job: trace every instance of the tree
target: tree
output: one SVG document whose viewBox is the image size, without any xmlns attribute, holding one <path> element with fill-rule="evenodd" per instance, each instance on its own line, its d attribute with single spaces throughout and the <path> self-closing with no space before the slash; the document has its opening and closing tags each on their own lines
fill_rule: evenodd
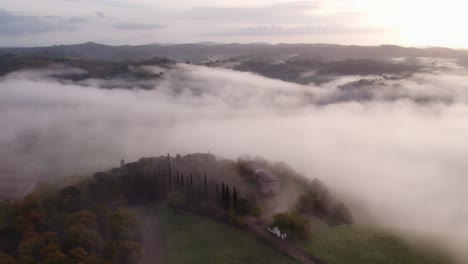
<svg viewBox="0 0 468 264">
<path fill-rule="evenodd" d="M 102 252 L 102 255 L 104 259 L 113 263 L 116 263 L 118 260 L 118 253 L 119 255 L 117 243 L 113 241 L 108 241 L 105 245 Z"/>
<path fill-rule="evenodd" d="M 219 187 L 217 183 L 216 184 L 216 201 L 220 202 L 219 201 L 220 198 L 219 197 Z"/>
<path fill-rule="evenodd" d="M 237 192 L 235 187 L 234 186 L 232 201 L 232 206 L 234 210 L 237 210 L 237 201 L 238 197 Z"/>
<path fill-rule="evenodd" d="M 225 208 L 226 198 L 226 192 L 224 182 L 222 182 L 222 189 L 221 200 L 221 204 L 223 208 Z"/>
<path fill-rule="evenodd" d="M 333 207 L 330 214 L 330 220 L 335 223 L 338 224 L 353 224 L 353 219 L 351 214 L 349 210 L 344 204 L 345 203 L 339 203 Z"/>
<path fill-rule="evenodd" d="M 47 257 L 42 263 L 43 264 L 74 264 L 75 262 L 68 256 L 67 256 L 60 252 L 57 252 Z"/>
<path fill-rule="evenodd" d="M 119 250 L 119 257 L 120 263 L 125 264 L 129 264 L 136 263 L 141 254 L 140 249 L 141 251 L 141 247 L 140 244 L 134 241 L 126 240 L 119 242 L 118 246 Z"/>
<path fill-rule="evenodd" d="M 64 188 L 59 191 L 60 197 L 61 195 L 61 209 L 64 211 L 71 212 L 79 210 L 81 205 L 81 190 L 76 186 L 72 185 Z"/>
<path fill-rule="evenodd" d="M 291 213 L 280 213 L 274 215 L 273 220 L 271 227 L 278 227 L 281 232 L 286 232 L 288 238 L 295 239 L 302 239 L 302 240 L 307 238 L 309 234 L 309 222 L 303 218 L 299 215 Z"/>
<path fill-rule="evenodd" d="M 249 200 L 245 198 L 241 198 L 238 200 L 237 207 L 236 211 L 238 215 L 243 216 L 250 214 L 252 210 L 252 208 L 251 204 Z"/>
<path fill-rule="evenodd" d="M 190 192 L 193 192 L 193 183 L 192 172 L 190 175 Z"/>
<path fill-rule="evenodd" d="M 177 171 L 176 178 L 176 190 L 179 190 L 181 185 L 180 184 L 180 179 L 179 174 Z"/>
<path fill-rule="evenodd" d="M 89 211 L 84 210 L 80 210 L 82 211 L 72 214 L 67 220 L 67 225 L 76 225 L 80 224 L 92 229 L 97 229 L 97 224 L 96 215 L 95 215 Z"/>
<path fill-rule="evenodd" d="M 83 263 L 86 258 L 88 254 L 85 249 L 81 248 L 74 248 L 69 251 L 69 253 L 70 257 L 75 261 L 78 263 Z"/>
<path fill-rule="evenodd" d="M 225 210 L 229 210 L 231 207 L 231 196 L 230 192 L 229 187 L 230 186 L 226 185 L 225 196 L 226 196 L 225 201 Z"/>
<path fill-rule="evenodd" d="M 177 213 L 177 209 L 182 208 L 186 205 L 186 199 L 185 195 L 179 192 L 170 192 L 168 196 L 168 204 L 173 208 L 173 212 L 176 213 Z"/>
<path fill-rule="evenodd" d="M 172 190 L 173 186 L 172 185 L 172 175 L 170 174 L 168 174 L 168 186 L 169 184 L 168 189 L 169 191 Z M 158 170 L 160 176 L 161 174 L 161 167 L 162 166 L 158 165 Z M 178 174 L 178 171 L 177 172 Z"/>
<path fill-rule="evenodd" d="M 133 213 L 127 209 L 119 208 L 111 215 L 109 223 L 110 228 L 112 236 L 115 240 L 122 240 L 131 238 L 135 236 L 136 228 L 136 222 L 135 217 Z"/>
<path fill-rule="evenodd" d="M 54 232 L 52 232 L 48 231 L 50 232 L 45 232 L 41 234 L 41 238 L 44 242 L 45 243 L 58 243 L 59 241 L 59 240 L 56 233 Z"/>
<path fill-rule="evenodd" d="M 63 247 L 65 250 L 74 248 L 81 247 L 88 251 L 92 251 L 95 250 L 102 244 L 103 240 L 99 233 L 95 230 L 93 230 L 83 225 L 79 224 L 77 225 L 73 225 L 69 226 L 65 229 Z"/>
<path fill-rule="evenodd" d="M 43 259 L 46 259 L 59 253 L 61 253 L 59 249 L 58 248 L 57 244 L 53 243 L 48 243 L 47 245 L 43 247 L 40 251 L 40 253 Z"/>
<path fill-rule="evenodd" d="M 204 194 L 206 198 L 208 196 L 208 192 L 207 179 L 206 172 L 204 175 Z"/>
<path fill-rule="evenodd" d="M 184 175 L 182 172 L 181 177 L 181 187 L 180 189 L 183 193 L 184 191 Z"/>
<path fill-rule="evenodd" d="M 20 255 L 35 257 L 38 257 L 39 255 L 40 250 L 43 245 L 43 242 L 41 238 L 38 233 L 33 230 L 31 231 L 26 231 L 22 241 L 21 240 L 18 246 L 18 250 L 17 250 Z"/>
<path fill-rule="evenodd" d="M 5 253 L 0 251 L 0 263 L 5 264 L 15 264 L 15 259 L 11 256 Z"/>
</svg>

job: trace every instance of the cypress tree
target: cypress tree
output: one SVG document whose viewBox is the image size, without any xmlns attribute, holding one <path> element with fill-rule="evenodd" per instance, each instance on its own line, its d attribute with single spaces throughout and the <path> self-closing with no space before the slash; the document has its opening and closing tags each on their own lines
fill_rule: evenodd
<svg viewBox="0 0 468 264">
<path fill-rule="evenodd" d="M 155 169 L 152 166 L 151 170 L 151 174 L 153 179 L 154 185 L 154 192 L 153 196 L 157 195 L 158 194 L 161 187 L 161 183 L 160 185 L 158 177 L 156 177 Z"/>
<path fill-rule="evenodd" d="M 221 203 L 224 209 L 226 199 L 224 182 L 222 182 L 222 190 L 221 199 Z"/>
<path fill-rule="evenodd" d="M 169 153 L 167 154 L 167 158 L 168 174 L 168 175 L 169 180 L 172 176 L 171 170 L 170 159 Z"/>
<path fill-rule="evenodd" d="M 237 209 L 237 201 L 238 197 L 237 192 L 235 187 L 234 186 L 233 194 L 233 198 L 232 207 L 235 209 Z"/>
<path fill-rule="evenodd" d="M 167 177 L 169 178 L 166 178 L 167 179 L 163 181 L 165 186 L 164 186 L 166 190 L 166 191 L 171 188 L 171 177 Z M 161 174 L 161 167 L 159 163 L 158 165 L 158 177 L 163 177 Z M 166 179 L 164 178 L 162 178 L 164 179 Z"/>
<path fill-rule="evenodd" d="M 193 183 L 192 172 L 190 175 L 190 191 L 193 192 Z"/>
<path fill-rule="evenodd" d="M 177 172 L 176 179 L 176 189 L 179 190 L 180 186 L 180 178 L 178 173 Z"/>
<path fill-rule="evenodd" d="M 204 177 L 204 188 L 205 194 L 206 196 L 208 192 L 207 181 L 207 177 L 205 172 Z"/>
<path fill-rule="evenodd" d="M 184 189 L 184 175 L 182 172 L 181 177 L 181 190 L 183 193 Z"/>
<path fill-rule="evenodd" d="M 231 206 L 231 197 L 229 189 L 229 188 L 228 184 L 226 187 L 226 191 L 225 191 L 226 193 L 225 210 L 229 210 Z"/>
</svg>

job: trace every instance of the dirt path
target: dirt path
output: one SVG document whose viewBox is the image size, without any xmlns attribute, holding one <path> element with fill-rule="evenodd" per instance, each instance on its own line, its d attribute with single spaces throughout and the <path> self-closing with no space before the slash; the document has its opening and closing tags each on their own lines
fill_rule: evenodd
<svg viewBox="0 0 468 264">
<path fill-rule="evenodd" d="M 153 213 L 146 212 L 144 208 L 133 208 L 137 221 L 141 229 L 143 238 L 142 239 L 142 257 L 139 264 L 164 264 L 164 253 L 163 242 L 161 237 L 160 228 L 160 223 L 158 217 Z"/>
<path fill-rule="evenodd" d="M 272 246 L 281 251 L 285 254 L 290 256 L 304 264 L 324 264 L 324 262 L 305 251 L 301 249 L 289 242 L 284 240 L 280 240 L 266 230 L 265 227 L 257 222 L 257 219 L 250 217 L 246 217 L 244 220 L 250 232 L 265 242 Z"/>
</svg>

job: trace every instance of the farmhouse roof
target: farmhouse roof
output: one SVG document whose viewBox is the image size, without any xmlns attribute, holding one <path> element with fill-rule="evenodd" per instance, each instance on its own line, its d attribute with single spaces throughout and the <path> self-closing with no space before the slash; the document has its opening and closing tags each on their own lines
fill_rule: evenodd
<svg viewBox="0 0 468 264">
<path fill-rule="evenodd" d="M 279 181 L 277 177 L 271 172 L 267 170 L 261 169 L 256 169 L 255 172 L 255 174 L 258 180 L 265 183 L 268 182 L 275 182 Z"/>
</svg>

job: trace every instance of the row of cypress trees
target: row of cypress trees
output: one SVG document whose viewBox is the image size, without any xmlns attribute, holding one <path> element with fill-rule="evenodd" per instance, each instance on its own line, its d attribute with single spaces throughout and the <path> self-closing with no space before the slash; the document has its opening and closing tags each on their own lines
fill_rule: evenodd
<svg viewBox="0 0 468 264">
<path fill-rule="evenodd" d="M 173 191 L 184 192 L 191 194 L 196 194 L 197 192 L 196 188 L 194 188 L 194 182 L 192 173 L 188 176 L 186 176 L 182 173 L 177 170 L 174 176 L 172 176 L 170 163 L 168 155 L 168 168 L 168 185 L 169 191 Z M 221 197 L 219 194 L 219 186 L 220 185 L 216 184 L 216 198 L 222 208 L 226 211 L 228 211 L 232 208 L 237 210 L 238 198 L 238 193 L 236 187 L 233 188 L 231 193 L 229 186 L 222 181 L 221 188 Z M 207 176 L 205 173 L 203 176 L 203 187 L 198 187 L 198 193 L 205 198 L 209 198 L 209 194 Z"/>
<path fill-rule="evenodd" d="M 221 196 L 220 203 L 224 210 L 228 211 L 229 209 L 234 208 L 232 209 L 237 209 L 237 204 L 238 196 L 237 191 L 235 187 L 233 188 L 232 195 L 231 194 L 229 187 L 229 185 L 225 185 L 223 181 L 221 187 Z M 218 190 L 218 185 L 217 187 L 217 192 Z"/>
</svg>

